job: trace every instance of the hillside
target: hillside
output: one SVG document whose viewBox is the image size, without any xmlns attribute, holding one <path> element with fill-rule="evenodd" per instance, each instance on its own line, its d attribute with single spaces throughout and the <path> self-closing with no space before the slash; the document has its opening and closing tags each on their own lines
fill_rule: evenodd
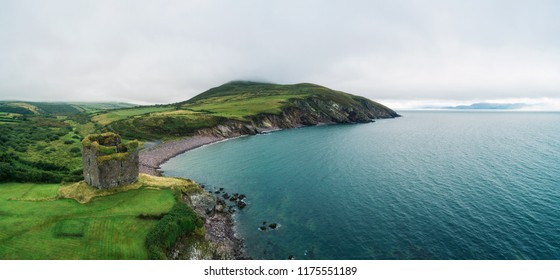
<svg viewBox="0 0 560 280">
<path fill-rule="evenodd" d="M 0 101 L 0 116 L 4 116 L 7 114 L 13 114 L 12 116 L 48 115 L 62 115 L 84 113 L 88 113 L 105 110 L 118 109 L 126 108 L 136 106 L 128 103 L 113 103 L 109 102 L 101 103 L 75 102 L 71 103 L 67 102 L 38 102 L 16 101 Z"/>
<path fill-rule="evenodd" d="M 394 111 L 380 104 L 365 98 L 311 84 L 280 85 L 276 84 L 236 81 L 210 89 L 186 101 L 174 104 L 130 107 L 134 105 L 123 103 L 60 103 L 9 101 L 0 101 L 0 182 L 41 182 L 56 183 L 62 181 L 71 182 L 81 180 L 81 140 L 86 134 L 110 131 L 117 132 L 126 139 L 155 140 L 172 140 L 194 135 L 216 137 L 220 138 L 259 133 L 267 130 L 289 128 L 326 123 L 356 123 L 367 122 L 379 118 L 392 118 L 398 116 Z"/>
<path fill-rule="evenodd" d="M 76 181 L 81 179 L 81 140 L 83 136 L 96 131 L 104 129 L 101 125 L 97 125 L 90 120 L 90 115 L 107 110 L 133 106 L 132 104 L 122 103 L 63 103 L 11 101 L 0 101 L 0 182 L 8 181 L 31 182 L 47 182 Z"/>
<path fill-rule="evenodd" d="M 306 83 L 291 85 L 283 85 L 242 81 L 235 81 L 208 90 L 186 101 L 175 104 L 167 108 L 160 106 L 156 113 L 146 111 L 142 114 L 130 116 L 108 123 L 114 130 L 127 137 L 138 137 L 146 139 L 166 139 L 201 134 L 225 137 L 244 134 L 254 134 L 266 129 L 283 128 L 288 128 L 325 123 L 359 123 L 368 122 L 380 118 L 393 118 L 399 116 L 396 112 L 380 104 L 365 98 L 334 90 L 317 85 Z"/>
</svg>

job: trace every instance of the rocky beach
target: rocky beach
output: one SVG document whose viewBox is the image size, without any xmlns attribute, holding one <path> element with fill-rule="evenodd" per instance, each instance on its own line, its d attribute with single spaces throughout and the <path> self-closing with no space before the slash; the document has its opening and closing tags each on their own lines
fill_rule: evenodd
<svg viewBox="0 0 560 280">
<path fill-rule="evenodd" d="M 151 175 L 160 176 L 161 172 L 158 170 L 161 164 L 174 157 L 177 155 L 198 147 L 219 141 L 224 139 L 223 137 L 194 135 L 194 136 L 185 138 L 161 143 L 151 147 L 141 150 L 139 154 L 139 172 Z"/>
<path fill-rule="evenodd" d="M 243 254 L 243 241 L 235 236 L 234 225 L 232 214 L 228 211 L 223 211 L 223 205 L 219 204 L 220 200 L 205 191 L 206 195 L 202 196 L 198 195 L 194 197 L 183 197 L 183 201 L 191 205 L 197 214 L 204 219 L 204 223 L 205 231 L 204 238 L 213 245 L 215 251 L 212 255 L 189 252 L 182 252 L 182 250 L 194 251 L 190 247 L 179 244 L 173 249 L 170 257 L 175 259 L 180 258 L 185 255 L 192 259 L 218 258 L 229 259 L 247 259 L 248 257 Z M 139 154 L 139 164 L 140 172 L 161 177 L 162 173 L 159 170 L 161 164 L 173 157 L 190 150 L 209 144 L 228 139 L 224 137 L 195 135 L 191 137 L 160 143 L 154 146 L 141 150 Z"/>
</svg>

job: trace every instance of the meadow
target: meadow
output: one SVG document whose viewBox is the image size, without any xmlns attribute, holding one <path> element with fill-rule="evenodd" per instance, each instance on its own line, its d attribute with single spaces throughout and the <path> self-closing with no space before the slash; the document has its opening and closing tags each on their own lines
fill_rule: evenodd
<svg viewBox="0 0 560 280">
<path fill-rule="evenodd" d="M 144 259 L 148 257 L 144 242 L 147 234 L 158 221 L 138 219 L 139 214 L 150 214 L 155 215 L 165 213 L 175 204 L 175 199 L 171 190 L 156 190 L 146 189 L 132 190 L 107 197 L 100 197 L 87 204 L 81 204 L 71 199 L 56 199 L 59 184 L 36 184 L 6 183 L 0 185 L 0 259 Z"/>
<path fill-rule="evenodd" d="M 122 109 L 114 110 L 96 115 L 91 120 L 102 125 L 107 125 L 113 122 L 140 115 L 148 114 L 153 112 L 168 111 L 173 109 L 173 107 L 167 106 L 150 106 L 146 107 L 141 107 Z"/>
</svg>

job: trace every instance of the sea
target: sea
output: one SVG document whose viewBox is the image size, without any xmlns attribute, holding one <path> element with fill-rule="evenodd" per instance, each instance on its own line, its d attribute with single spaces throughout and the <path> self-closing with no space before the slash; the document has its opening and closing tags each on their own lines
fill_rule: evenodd
<svg viewBox="0 0 560 280">
<path fill-rule="evenodd" d="M 234 214 L 236 234 L 244 240 L 246 253 L 255 259 L 390 259 L 560 259 L 560 113 L 546 112 L 458 111 L 403 111 L 400 118 L 379 120 L 371 123 L 330 125 L 283 130 L 260 135 L 243 137 L 209 145 L 184 153 L 170 160 L 162 166 L 165 176 L 187 177 L 203 184 L 210 192 L 224 187 L 224 192 L 245 194 L 247 206 Z M 276 229 L 269 228 L 275 222 Z"/>
</svg>

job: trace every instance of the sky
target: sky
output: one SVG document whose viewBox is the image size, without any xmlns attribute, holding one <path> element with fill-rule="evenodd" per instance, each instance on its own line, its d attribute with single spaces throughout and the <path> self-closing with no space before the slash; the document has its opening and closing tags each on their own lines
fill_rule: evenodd
<svg viewBox="0 0 560 280">
<path fill-rule="evenodd" d="M 397 1 L 309 1 L 305 0 L 261 1 L 240 0 L 232 1 L 144 1 L 140 0 L 122 1 L 12 1 L 0 0 L 0 100 L 57 101 L 116 101 L 143 104 L 169 103 L 186 100 L 208 89 L 233 80 L 251 80 L 285 84 L 308 82 L 367 97 L 397 108 L 467 104 L 475 102 L 527 103 L 546 109 L 560 107 L 560 1 L 489 1 Z"/>
</svg>

